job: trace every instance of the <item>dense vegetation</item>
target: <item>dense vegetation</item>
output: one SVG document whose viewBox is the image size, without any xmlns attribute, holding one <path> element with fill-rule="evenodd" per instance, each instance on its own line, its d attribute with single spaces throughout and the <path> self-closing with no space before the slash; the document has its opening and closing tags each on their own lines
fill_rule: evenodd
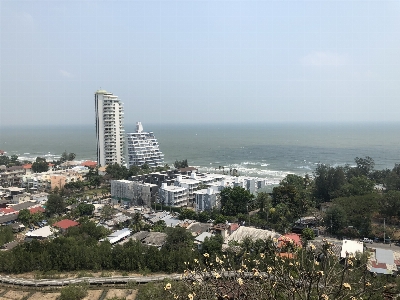
<svg viewBox="0 0 400 300">
<path fill-rule="evenodd" d="M 55 270 L 60 271 L 93 270 L 119 270 L 143 272 L 181 272 L 184 268 L 184 261 L 193 260 L 196 256 L 196 252 L 192 252 L 193 238 L 189 232 L 183 228 L 166 228 L 165 231 L 168 235 L 165 245 L 159 250 L 155 247 L 148 247 L 139 242 L 129 241 L 125 244 L 112 246 L 108 241 L 98 243 L 99 240 L 107 235 L 108 231 L 90 221 L 82 221 L 81 226 L 70 228 L 66 234 L 50 240 L 40 241 L 35 240 L 20 245 L 10 251 L 0 253 L 0 272 L 15 273 L 29 272 L 34 270 L 43 271 Z"/>
</svg>

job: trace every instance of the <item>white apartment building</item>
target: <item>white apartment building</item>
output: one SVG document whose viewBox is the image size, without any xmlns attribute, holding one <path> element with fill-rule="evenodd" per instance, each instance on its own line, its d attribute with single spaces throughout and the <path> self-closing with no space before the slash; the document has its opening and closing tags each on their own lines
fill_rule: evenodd
<svg viewBox="0 0 400 300">
<path fill-rule="evenodd" d="M 164 205 L 181 207 L 182 206 L 187 206 L 188 202 L 188 191 L 186 188 L 177 186 L 168 186 L 167 183 L 163 183 L 159 191 L 160 200 Z"/>
<path fill-rule="evenodd" d="M 115 163 L 124 164 L 124 132 L 123 113 L 123 104 L 118 97 L 104 90 L 97 90 L 95 94 L 96 133 L 97 141 L 97 162 L 99 166 L 104 166 Z"/>
<path fill-rule="evenodd" d="M 124 204 L 138 206 L 143 205 L 150 206 L 153 200 L 155 202 L 155 195 L 158 190 L 158 186 L 154 184 L 144 183 L 139 182 L 135 181 L 123 180 L 111 180 L 111 194 L 112 202 L 115 204 L 120 202 Z"/>
<path fill-rule="evenodd" d="M 215 207 L 219 207 L 220 203 L 220 192 L 215 190 L 211 188 L 207 188 L 207 189 L 198 190 L 194 192 L 196 206 L 195 207 L 198 212 L 206 210 L 211 210 Z"/>
<path fill-rule="evenodd" d="M 151 167 L 163 166 L 164 162 L 164 154 L 160 151 L 158 142 L 153 133 L 154 132 L 144 132 L 141 122 L 138 122 L 136 126 L 136 132 L 131 133 L 127 133 L 126 137 L 127 155 L 127 162 L 128 168 L 132 166 L 141 166 L 147 164 Z"/>
<path fill-rule="evenodd" d="M 133 200 L 134 196 L 134 192 L 133 183 L 132 181 L 124 180 L 112 180 L 111 183 L 111 197 L 114 203 L 122 202 L 130 202 Z"/>
<path fill-rule="evenodd" d="M 188 197 L 189 203 L 194 203 L 195 198 L 194 193 L 197 189 L 201 181 L 197 180 L 196 173 L 192 172 L 190 178 L 186 177 L 188 176 L 183 177 L 182 175 L 177 176 L 177 177 L 174 183 L 175 186 L 186 188 L 188 192 Z"/>
</svg>

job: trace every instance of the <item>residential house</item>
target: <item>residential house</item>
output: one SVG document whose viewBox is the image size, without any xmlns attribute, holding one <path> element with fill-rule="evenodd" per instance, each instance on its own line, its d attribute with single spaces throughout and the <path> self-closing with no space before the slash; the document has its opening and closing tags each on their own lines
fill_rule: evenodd
<svg viewBox="0 0 400 300">
<path fill-rule="evenodd" d="M 375 248 L 370 254 L 369 260 L 367 265 L 367 269 L 372 273 L 390 275 L 397 275 L 398 268 L 396 264 L 394 254 L 392 250 L 383 249 Z"/>
<path fill-rule="evenodd" d="M 196 237 L 195 238 L 194 242 L 197 246 L 198 250 L 201 250 L 202 248 L 202 244 L 203 244 L 205 239 L 208 238 L 210 238 L 214 235 L 209 232 L 204 232 L 202 233 Z"/>
<path fill-rule="evenodd" d="M 65 220 L 62 220 L 53 224 L 53 227 L 59 228 L 62 231 L 60 232 L 64 232 L 69 228 L 74 227 L 79 225 L 79 223 L 75 221 L 67 219 L 63 219 Z"/>
<path fill-rule="evenodd" d="M 342 248 L 340 256 L 342 259 L 348 257 L 346 256 L 351 255 L 355 256 L 358 253 L 363 253 L 364 247 L 363 242 L 348 240 L 343 240 L 342 244 Z"/>
</svg>

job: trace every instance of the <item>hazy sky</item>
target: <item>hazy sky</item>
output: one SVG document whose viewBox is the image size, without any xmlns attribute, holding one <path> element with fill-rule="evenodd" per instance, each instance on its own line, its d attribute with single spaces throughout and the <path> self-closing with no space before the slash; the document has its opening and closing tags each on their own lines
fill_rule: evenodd
<svg viewBox="0 0 400 300">
<path fill-rule="evenodd" d="M 400 107 L 400 1 L 324 1 L 267 1 L 150 1 L 38 1 L 0 0 L 0 126 L 23 124 L 94 124 L 94 92 L 100 87 L 119 96 L 125 105 L 125 122 L 161 123 L 272 122 L 303 121 L 328 122 L 357 121 L 399 121 Z"/>
</svg>

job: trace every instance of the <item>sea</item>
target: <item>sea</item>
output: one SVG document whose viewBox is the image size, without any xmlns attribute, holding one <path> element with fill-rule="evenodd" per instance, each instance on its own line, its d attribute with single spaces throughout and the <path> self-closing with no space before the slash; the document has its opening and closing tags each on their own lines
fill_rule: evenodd
<svg viewBox="0 0 400 300">
<path fill-rule="evenodd" d="M 145 131 L 152 131 L 158 140 L 161 150 L 165 156 L 165 162 L 172 166 L 175 161 L 187 159 L 189 165 L 198 167 L 201 172 L 229 172 L 229 169 L 236 169 L 240 175 L 266 178 L 272 184 L 276 184 L 288 174 L 312 175 L 318 163 L 328 164 L 332 166 L 355 165 L 354 158 L 369 156 L 375 160 L 375 169 L 393 168 L 396 163 L 400 163 L 400 123 L 345 123 L 341 124 L 297 123 L 285 124 L 281 123 L 249 124 L 231 123 L 233 124 L 144 124 Z M 8 155 L 17 154 L 20 159 L 34 160 L 38 155 L 49 160 L 58 159 L 63 151 L 74 152 L 77 160 L 96 160 L 96 148 L 95 127 L 88 125 L 80 126 L 52 126 L 0 127 L 0 149 L 6 151 Z M 125 125 L 126 132 L 134 132 L 135 124 Z"/>
</svg>

